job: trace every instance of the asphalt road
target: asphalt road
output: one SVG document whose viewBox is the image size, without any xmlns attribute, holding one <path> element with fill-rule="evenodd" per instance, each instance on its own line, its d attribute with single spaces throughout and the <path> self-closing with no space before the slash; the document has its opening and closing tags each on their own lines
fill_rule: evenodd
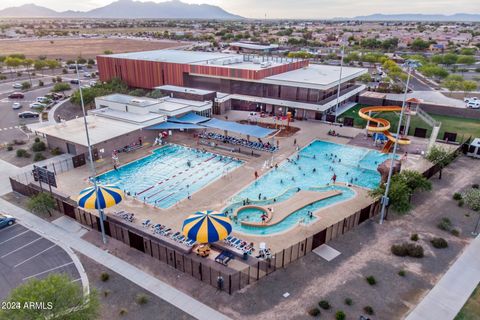
<svg viewBox="0 0 480 320">
<path fill-rule="evenodd" d="M 77 281 L 81 284 L 79 273 L 69 255 L 61 248 L 49 240 L 17 223 L 11 226 L 0 229 L 0 300 L 4 300 L 12 289 L 32 278 L 43 278 L 52 273 L 66 273 L 73 281 Z"/>
</svg>

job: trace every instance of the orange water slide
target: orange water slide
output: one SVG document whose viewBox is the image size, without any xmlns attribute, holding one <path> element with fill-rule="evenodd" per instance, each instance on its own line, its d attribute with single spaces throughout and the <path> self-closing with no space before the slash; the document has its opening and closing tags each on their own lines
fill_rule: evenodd
<svg viewBox="0 0 480 320">
<path fill-rule="evenodd" d="M 366 129 L 370 132 L 382 133 L 386 136 L 388 140 L 382 149 L 382 153 L 389 153 L 391 148 L 397 139 L 390 133 L 391 124 L 388 120 L 381 118 L 375 118 L 369 115 L 370 112 L 401 112 L 402 107 L 396 106 L 373 106 L 359 109 L 358 115 L 362 118 L 378 125 L 374 126 L 368 125 Z M 408 138 L 404 138 L 400 137 L 397 142 L 402 145 L 406 145 L 410 144 L 410 140 Z"/>
</svg>

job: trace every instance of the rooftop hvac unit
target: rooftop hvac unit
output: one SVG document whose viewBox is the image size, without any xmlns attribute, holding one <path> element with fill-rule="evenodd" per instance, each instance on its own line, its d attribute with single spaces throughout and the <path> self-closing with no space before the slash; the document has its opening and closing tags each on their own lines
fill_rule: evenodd
<svg viewBox="0 0 480 320">
<path fill-rule="evenodd" d="M 143 100 L 137 99 L 134 99 L 130 100 L 130 103 L 133 104 L 138 104 L 138 105 L 143 103 L 145 101 Z"/>
<path fill-rule="evenodd" d="M 260 66 L 262 67 L 260 68 L 265 68 L 271 66 L 271 62 L 269 61 L 265 62 L 262 62 Z"/>
<path fill-rule="evenodd" d="M 261 62 L 261 60 L 257 58 L 254 58 L 253 61 L 254 64 L 260 64 Z"/>
</svg>

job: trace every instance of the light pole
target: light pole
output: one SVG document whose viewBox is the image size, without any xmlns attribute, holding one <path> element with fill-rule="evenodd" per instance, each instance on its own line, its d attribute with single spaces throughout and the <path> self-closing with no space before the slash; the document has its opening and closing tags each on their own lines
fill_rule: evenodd
<svg viewBox="0 0 480 320">
<path fill-rule="evenodd" d="M 342 43 L 341 50 L 340 70 L 339 75 L 339 80 L 337 88 L 337 93 L 335 109 L 335 124 L 337 121 L 337 112 L 339 104 L 340 92 L 341 88 L 341 84 L 343 68 L 344 55 L 345 45 L 346 44 Z"/>
<path fill-rule="evenodd" d="M 402 105 L 401 111 L 394 144 L 393 151 L 391 155 L 391 160 L 387 182 L 385 190 L 385 194 L 382 196 L 381 201 L 382 206 L 381 208 L 381 212 L 379 224 L 382 224 L 384 219 L 385 213 L 386 208 L 389 203 L 389 199 L 388 195 L 390 187 L 394 164 L 400 133 L 401 126 L 405 109 L 408 90 L 411 74 L 412 70 L 418 66 L 418 62 L 411 60 L 407 60 L 404 65 L 407 67 L 408 72 L 407 79 Z"/>
<path fill-rule="evenodd" d="M 82 89 L 80 79 L 78 65 L 78 61 L 75 61 L 76 65 L 76 70 L 80 97 L 83 116 L 87 143 L 90 161 L 91 172 L 92 176 L 96 199 L 96 203 L 98 210 L 101 229 L 102 240 L 105 245 L 107 241 L 106 238 L 104 224 L 104 214 L 102 209 L 100 209 L 100 204 L 98 194 L 98 187 L 96 179 L 96 171 L 95 166 L 93 160 L 92 148 L 91 146 L 86 116 L 86 112 L 84 104 Z"/>
</svg>

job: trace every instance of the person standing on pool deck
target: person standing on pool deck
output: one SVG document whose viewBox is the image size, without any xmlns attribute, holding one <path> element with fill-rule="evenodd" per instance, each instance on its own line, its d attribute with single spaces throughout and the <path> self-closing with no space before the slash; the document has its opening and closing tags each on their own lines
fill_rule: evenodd
<svg viewBox="0 0 480 320">
<path fill-rule="evenodd" d="M 337 177 L 335 173 L 334 173 L 331 179 L 333 182 L 334 185 L 336 182 Z"/>
<path fill-rule="evenodd" d="M 256 170 L 254 173 L 255 179 L 258 179 L 258 173 Z"/>
<path fill-rule="evenodd" d="M 294 142 L 294 147 L 297 143 L 297 141 L 295 137 Z"/>
</svg>

